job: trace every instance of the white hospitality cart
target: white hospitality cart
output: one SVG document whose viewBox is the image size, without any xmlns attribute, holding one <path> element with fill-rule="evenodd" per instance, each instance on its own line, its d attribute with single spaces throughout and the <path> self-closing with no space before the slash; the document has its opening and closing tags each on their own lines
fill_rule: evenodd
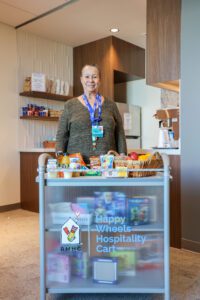
<svg viewBox="0 0 200 300">
<path fill-rule="evenodd" d="M 102 176 L 84 176 L 68 178 L 49 178 L 46 173 L 46 161 L 51 157 L 47 154 L 41 154 L 39 158 L 39 165 L 37 181 L 39 185 L 40 252 L 40 300 L 46 299 L 46 294 L 96 294 L 100 293 L 135 294 L 159 294 L 166 300 L 170 300 L 169 249 L 169 181 L 170 177 L 168 156 L 163 154 L 164 169 L 156 169 L 156 176 L 132 178 L 106 178 Z"/>
</svg>

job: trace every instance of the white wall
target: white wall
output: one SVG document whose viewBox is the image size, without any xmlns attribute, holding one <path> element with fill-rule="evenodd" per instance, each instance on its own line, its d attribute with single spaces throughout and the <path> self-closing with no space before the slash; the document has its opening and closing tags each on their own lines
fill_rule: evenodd
<svg viewBox="0 0 200 300">
<path fill-rule="evenodd" d="M 19 148 L 35 147 L 41 145 L 41 140 L 50 135 L 56 134 L 57 126 L 57 122 L 37 122 L 20 120 L 19 117 L 20 106 L 27 104 L 28 102 L 35 103 L 42 105 L 48 105 L 56 109 L 59 105 L 63 106 L 63 104 L 55 101 L 48 102 L 47 100 L 41 100 L 19 97 L 19 92 L 22 91 L 22 87 L 24 78 L 34 72 L 43 72 L 52 78 L 59 78 L 69 82 L 72 92 L 73 80 L 73 49 L 63 44 L 43 39 L 34 35 L 20 31 L 16 34 L 16 30 L 9 26 L 0 23 L 0 97 L 1 101 L 0 112 L 0 136 L 1 140 L 0 155 L 0 164 L 1 168 L 0 177 L 0 206 L 12 204 L 20 202 L 20 163 Z"/>
<path fill-rule="evenodd" d="M 73 48 L 67 46 L 67 45 L 39 37 L 30 33 L 18 30 L 17 33 L 18 68 L 18 86 L 20 92 L 22 90 L 25 77 L 30 76 L 32 72 L 38 72 L 45 73 L 49 79 L 58 79 L 68 81 L 70 88 L 70 93 L 72 96 L 73 76 Z M 58 123 L 50 121 L 41 121 L 19 120 L 19 149 L 35 148 L 42 147 L 42 142 L 50 137 L 55 137 Z M 20 107 L 25 106 L 29 103 L 45 106 L 51 109 L 60 110 L 64 108 L 64 102 L 23 97 L 19 97 L 19 110 L 20 112 Z"/>
<path fill-rule="evenodd" d="M 155 114 L 156 110 L 160 108 L 161 102 L 160 98 L 161 94 L 161 90 L 158 88 L 156 88 L 146 85 L 146 80 L 142 78 L 141 80 L 137 80 L 115 85 L 115 94 L 119 95 L 119 99 L 123 100 L 124 94 L 127 100 L 127 103 L 141 106 L 142 112 L 142 120 L 141 124 L 142 130 L 142 148 L 148 149 L 157 145 L 158 135 L 158 121 L 152 116 Z M 115 102 L 117 99 L 115 96 Z"/>
<path fill-rule="evenodd" d="M 18 104 L 17 81 L 17 60 L 16 37 L 16 31 L 11 27 L 0 23 L 0 99 L 1 103 L 0 108 L 0 168 L 0 206 L 16 203 L 20 201 L 19 159 L 17 130 L 18 128 Z"/>
<path fill-rule="evenodd" d="M 200 78 L 199 74 L 200 70 L 200 40 L 199 36 L 200 20 L 200 0 L 182 0 L 181 29 L 181 115 L 181 193 L 182 223 L 182 247 L 200 252 L 200 234 L 199 232 L 200 224 L 200 160 L 199 156 L 200 150 L 200 133 L 199 129 L 200 101 L 200 94 L 199 90 L 200 84 Z"/>
</svg>

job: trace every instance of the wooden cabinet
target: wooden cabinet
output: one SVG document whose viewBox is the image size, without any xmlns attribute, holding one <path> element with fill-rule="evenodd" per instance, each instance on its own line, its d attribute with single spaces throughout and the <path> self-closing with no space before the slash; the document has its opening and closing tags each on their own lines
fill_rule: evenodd
<svg viewBox="0 0 200 300">
<path fill-rule="evenodd" d="M 145 50 L 139 47 L 125 41 L 117 38 L 113 36 L 110 36 L 105 38 L 83 45 L 74 48 L 73 53 L 74 75 L 74 95 L 77 96 L 83 93 L 81 82 L 80 84 L 80 78 L 82 67 L 86 64 L 96 64 L 100 67 L 101 71 L 101 75 L 102 79 L 100 91 L 104 96 L 114 99 L 114 83 L 117 82 L 117 83 L 136 79 L 145 77 Z"/>
<path fill-rule="evenodd" d="M 173 247 L 177 248 L 181 248 L 181 207 L 180 176 L 180 156 L 178 155 L 170 155 L 169 158 L 170 158 L 170 162 L 172 179 L 170 183 L 170 246 Z"/>
<path fill-rule="evenodd" d="M 39 194 L 38 185 L 35 181 L 35 179 L 38 174 L 37 175 L 38 162 L 38 158 L 41 153 L 39 152 L 21 152 L 20 155 L 20 188 L 21 208 L 23 209 L 35 212 L 39 212 Z M 53 156 L 54 156 L 54 153 L 48 153 Z"/>
<path fill-rule="evenodd" d="M 179 91 L 180 67 L 180 24 L 181 4 L 181 0 L 147 0 L 147 33 L 146 56 L 146 80 L 147 84 L 176 91 Z"/>
</svg>

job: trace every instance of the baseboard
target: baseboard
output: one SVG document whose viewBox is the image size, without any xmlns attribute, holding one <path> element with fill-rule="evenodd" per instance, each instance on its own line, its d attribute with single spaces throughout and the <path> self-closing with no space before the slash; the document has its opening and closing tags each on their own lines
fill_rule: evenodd
<svg viewBox="0 0 200 300">
<path fill-rule="evenodd" d="M 0 212 L 2 212 L 14 210 L 21 208 L 21 203 L 16 203 L 12 204 L 0 206 Z"/>
<path fill-rule="evenodd" d="M 196 252 L 200 253 L 200 242 L 198 242 L 190 240 L 184 239 L 182 237 L 182 248 L 185 249 Z"/>
</svg>

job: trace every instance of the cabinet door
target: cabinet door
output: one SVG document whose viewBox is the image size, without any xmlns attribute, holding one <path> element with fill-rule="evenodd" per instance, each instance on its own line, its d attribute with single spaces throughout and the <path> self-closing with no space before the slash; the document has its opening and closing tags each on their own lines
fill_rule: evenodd
<svg viewBox="0 0 200 300">
<path fill-rule="evenodd" d="M 39 212 L 39 192 L 38 183 L 36 183 L 36 176 L 38 175 L 37 171 L 38 167 L 38 158 L 41 153 L 33 152 L 21 152 L 20 155 L 20 188 L 21 208 L 23 209 L 35 212 Z M 54 155 L 54 153 L 49 153 L 50 155 Z"/>
<path fill-rule="evenodd" d="M 181 248 L 181 209 L 180 180 L 180 156 L 178 155 L 170 155 L 170 162 L 172 179 L 170 183 L 170 246 L 173 247 L 177 248 Z"/>
<path fill-rule="evenodd" d="M 37 175 L 38 162 L 38 158 L 41 153 L 37 153 L 23 152 L 24 153 L 20 153 L 20 183 L 21 201 L 21 205 L 22 209 L 29 210 L 29 211 L 38 212 L 39 210 L 39 198 L 38 185 L 35 181 L 35 179 Z"/>
<path fill-rule="evenodd" d="M 63 186 L 46 186 L 45 191 L 45 199 L 46 211 L 45 215 L 46 233 L 46 253 L 47 287 L 49 293 L 100 293 L 108 293 L 108 290 L 113 293 L 164 293 L 164 232 L 168 228 L 164 228 L 164 195 L 163 186 L 147 186 L 119 186 L 89 186 L 85 187 Z M 111 284 L 116 284 L 113 289 L 108 289 Z M 62 245 L 64 240 L 69 242 Z"/>
<path fill-rule="evenodd" d="M 165 84 L 167 84 L 169 89 L 176 90 L 177 88 L 177 81 L 180 77 L 180 26 L 181 0 L 147 0 L 147 35 L 146 58 L 146 80 L 147 84 L 151 85 L 155 85 L 161 87 L 165 87 Z"/>
</svg>

